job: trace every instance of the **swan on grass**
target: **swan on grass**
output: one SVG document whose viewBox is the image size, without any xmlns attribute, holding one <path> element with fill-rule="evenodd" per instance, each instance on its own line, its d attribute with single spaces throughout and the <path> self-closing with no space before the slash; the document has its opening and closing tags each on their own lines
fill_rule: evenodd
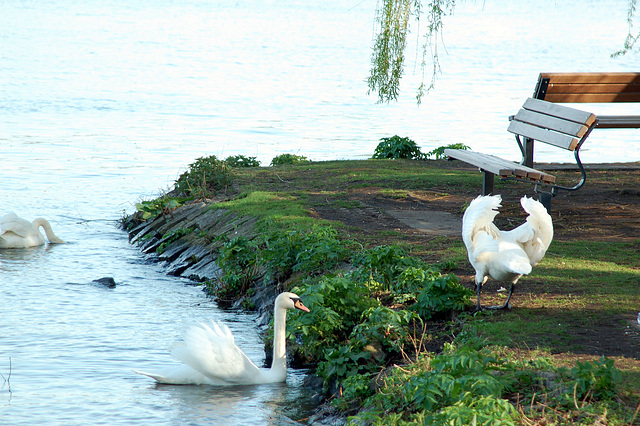
<svg viewBox="0 0 640 426">
<path fill-rule="evenodd" d="M 501 195 L 493 196 L 480 196 L 473 200 L 463 215 L 462 226 L 462 238 L 468 252 L 469 260 L 475 270 L 475 281 L 477 297 L 477 305 L 476 310 L 481 310 L 480 295 L 482 286 L 490 277 L 496 280 L 511 283 L 507 299 L 503 305 L 486 307 L 489 309 L 502 309 L 507 308 L 517 282 L 521 276 L 529 274 L 534 266 L 538 264 L 544 256 L 553 238 L 553 228 L 552 219 L 543 205 L 539 202 L 525 196 L 520 201 L 523 208 L 529 215 L 525 223 L 509 231 L 500 231 L 493 222 L 501 205 Z"/>
<path fill-rule="evenodd" d="M 11 212 L 0 219 L 0 248 L 25 248 L 39 246 L 45 244 L 45 239 L 39 229 L 41 226 L 45 231 L 46 236 L 49 243 L 65 243 L 55 235 L 49 222 L 45 219 L 41 218 L 37 218 L 31 222 L 25 219 L 18 217 L 15 213 Z"/>
<path fill-rule="evenodd" d="M 181 342 L 174 344 L 171 351 L 172 356 L 184 364 L 158 374 L 139 371 L 134 372 L 153 378 L 159 383 L 181 385 L 248 385 L 281 382 L 285 381 L 287 366 L 285 341 L 286 327 L 286 311 L 290 309 L 298 309 L 309 313 L 309 310 L 295 293 L 283 292 L 276 298 L 274 309 L 274 328 L 273 359 L 271 368 L 258 368 L 234 342 L 234 337 L 226 325 L 213 321 L 210 325 L 202 323 L 194 324 L 187 329 Z"/>
</svg>

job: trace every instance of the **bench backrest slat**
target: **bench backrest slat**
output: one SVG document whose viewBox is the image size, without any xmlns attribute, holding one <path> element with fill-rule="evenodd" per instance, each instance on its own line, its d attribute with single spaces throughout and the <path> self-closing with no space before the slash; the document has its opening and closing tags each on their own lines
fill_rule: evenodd
<svg viewBox="0 0 640 426">
<path fill-rule="evenodd" d="M 509 125 L 508 130 L 509 132 L 533 139 L 537 141 L 543 142 L 562 148 L 573 151 L 577 146 L 579 142 L 579 139 L 562 133 L 558 133 L 547 129 L 535 126 L 522 122 L 513 120 Z"/>
<path fill-rule="evenodd" d="M 590 129 L 585 125 L 577 122 L 569 121 L 532 111 L 521 109 L 514 118 L 515 120 L 556 131 L 562 133 L 571 135 L 580 138 Z"/>
<path fill-rule="evenodd" d="M 529 110 L 569 120 L 589 126 L 590 126 L 596 121 L 596 116 L 592 113 L 568 107 L 547 102 L 532 98 L 528 98 L 524 103 L 523 108 Z"/>
<path fill-rule="evenodd" d="M 640 102 L 640 73 L 629 72 L 609 73 L 597 73 L 540 73 L 534 97 L 551 102 L 566 103 L 598 103 L 621 102 Z"/>
<path fill-rule="evenodd" d="M 511 120 L 508 131 L 521 136 L 546 143 L 572 151 L 577 148 L 581 140 L 588 132 L 596 122 L 596 116 L 591 113 L 535 99 L 529 98 L 525 102 L 522 108 Z"/>
</svg>

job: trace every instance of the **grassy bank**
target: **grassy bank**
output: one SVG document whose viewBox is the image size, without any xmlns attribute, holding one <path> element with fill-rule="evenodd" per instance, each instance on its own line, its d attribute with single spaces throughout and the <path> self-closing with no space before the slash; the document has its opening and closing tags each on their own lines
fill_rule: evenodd
<svg viewBox="0 0 640 426">
<path fill-rule="evenodd" d="M 458 219 L 481 185 L 481 174 L 447 161 L 365 160 L 228 169 L 230 178 L 216 191 L 219 199 L 210 206 L 258 218 L 254 238 L 225 238 L 218 260 L 224 272 L 219 281 L 207 284 L 213 295 L 240 296 L 258 285 L 273 285 L 300 293 L 312 313 L 291 316 L 290 333 L 298 339 L 296 360 L 316 366 L 327 396 L 334 409 L 370 424 L 472 424 L 628 424 L 639 422 L 640 384 L 640 330 L 632 323 L 640 306 L 640 259 L 638 234 L 610 239 L 611 230 L 587 215 L 572 215 L 561 199 L 553 214 L 557 235 L 544 260 L 517 288 L 511 311 L 472 313 L 472 273 L 460 236 L 419 232 L 385 214 L 391 210 L 443 211 Z M 505 212 L 499 216 L 499 227 L 509 228 L 525 220 L 519 209 L 506 207 L 531 190 L 529 184 L 497 183 L 497 192 L 503 193 Z M 637 181 L 637 174 L 593 172 L 589 184 L 596 194 L 611 186 Z M 505 295 L 493 284 L 487 286 L 485 303 L 498 302 Z M 172 205 L 169 195 L 161 202 L 155 201 L 156 213 L 164 211 L 158 205 Z"/>
</svg>

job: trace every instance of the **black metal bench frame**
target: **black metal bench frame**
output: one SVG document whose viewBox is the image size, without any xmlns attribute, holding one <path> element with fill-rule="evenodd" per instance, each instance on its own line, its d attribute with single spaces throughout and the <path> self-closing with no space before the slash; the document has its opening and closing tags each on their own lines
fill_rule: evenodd
<svg viewBox="0 0 640 426">
<path fill-rule="evenodd" d="M 495 156 L 473 151 L 450 149 L 443 150 L 445 155 L 477 166 L 484 173 L 482 195 L 488 195 L 494 192 L 494 179 L 497 174 L 501 180 L 514 180 L 533 183 L 543 205 L 550 211 L 551 198 L 557 194 L 558 190 L 575 191 L 585 184 L 587 176 L 579 155 L 580 148 L 598 122 L 597 117 L 592 113 L 571 108 L 532 98 L 528 98 L 517 114 L 510 117 L 508 131 L 514 134 L 522 155 L 522 160 L 520 164 Z M 533 144 L 535 140 L 575 152 L 574 156 L 581 176 L 579 181 L 573 186 L 557 185 L 555 176 L 537 170 L 526 164 L 529 153 L 533 154 Z M 530 151 L 526 150 L 529 143 Z"/>
</svg>

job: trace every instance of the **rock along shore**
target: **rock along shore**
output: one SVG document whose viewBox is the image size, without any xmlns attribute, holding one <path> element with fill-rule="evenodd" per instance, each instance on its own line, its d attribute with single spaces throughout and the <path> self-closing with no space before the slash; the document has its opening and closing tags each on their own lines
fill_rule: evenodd
<svg viewBox="0 0 640 426">
<path fill-rule="evenodd" d="M 130 243 L 137 245 L 150 261 L 159 262 L 164 268 L 167 274 L 187 278 L 197 282 L 216 281 L 222 272 L 216 261 L 220 248 L 227 241 L 240 235 L 252 239 L 255 235 L 255 218 L 243 216 L 225 209 L 215 209 L 211 203 L 196 201 L 179 207 L 171 212 L 143 221 L 139 212 L 124 219 L 123 226 L 129 235 Z M 267 285 L 260 279 L 256 285 L 254 293 L 246 298 L 240 298 L 229 305 L 221 304 L 227 307 L 239 308 L 247 304 L 254 306 L 259 315 L 259 325 L 267 325 L 272 314 L 273 304 L 278 292 L 277 285 Z"/>
</svg>

